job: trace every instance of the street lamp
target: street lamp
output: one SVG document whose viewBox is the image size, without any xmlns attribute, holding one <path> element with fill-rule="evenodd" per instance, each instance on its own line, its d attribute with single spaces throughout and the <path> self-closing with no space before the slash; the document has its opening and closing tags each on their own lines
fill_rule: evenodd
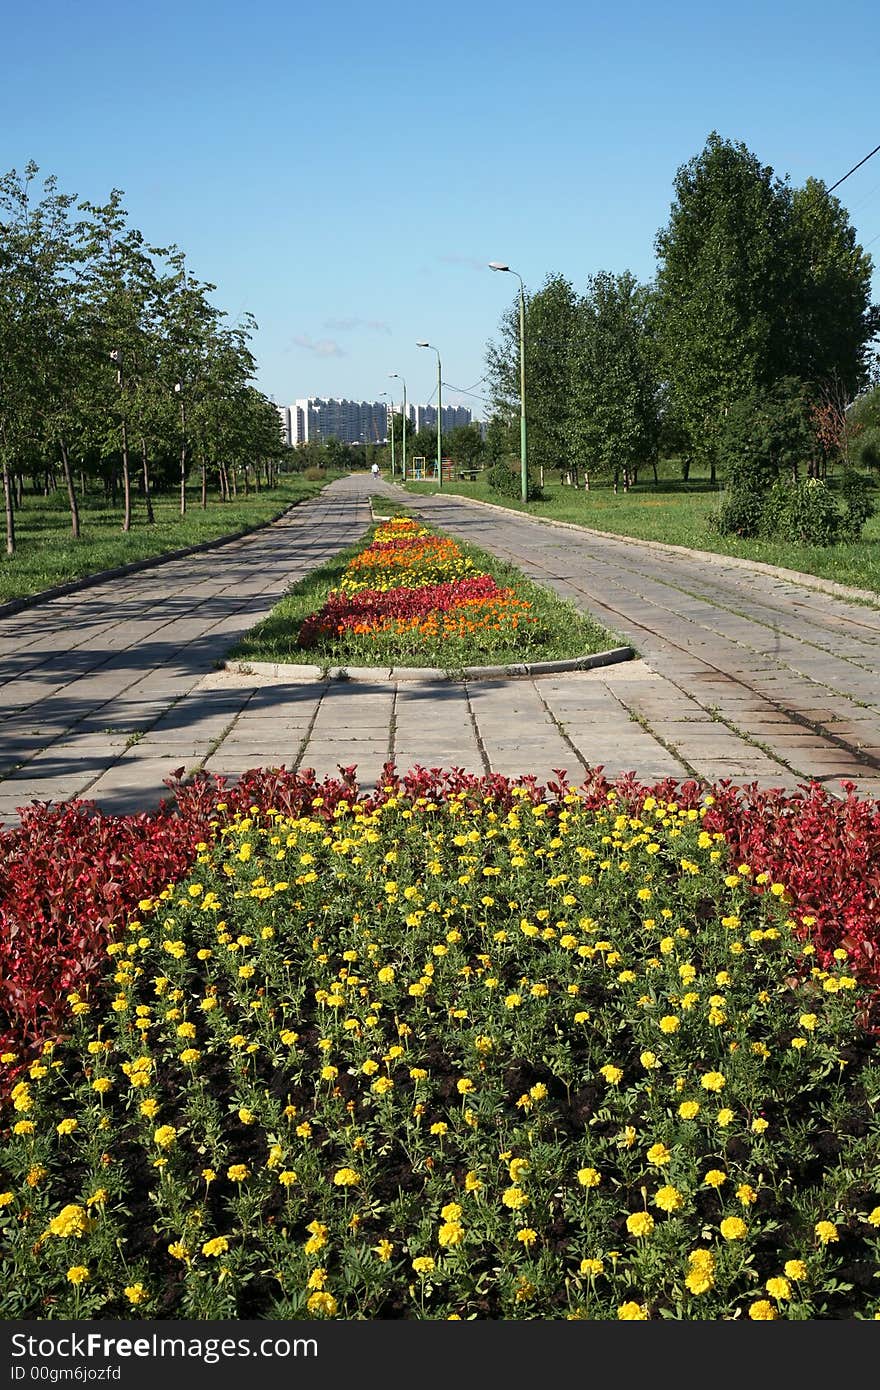
<svg viewBox="0 0 880 1390">
<path fill-rule="evenodd" d="M 389 400 L 390 420 L 391 448 L 391 477 L 393 482 L 395 474 L 394 432 L 394 425 L 393 416 L 394 412 L 392 396 L 387 392 L 383 392 L 379 394 Z"/>
<path fill-rule="evenodd" d="M 400 379 L 403 385 L 402 431 L 402 481 L 406 482 L 406 432 L 407 406 L 406 383 L 404 378 L 399 373 L 391 373 L 388 377 Z M 393 409 L 392 411 L 392 442 L 393 440 Z"/>
<path fill-rule="evenodd" d="M 494 261 L 487 264 L 494 271 L 513 273 L 520 282 L 520 303 L 519 326 L 521 417 L 520 421 L 521 427 L 521 497 L 523 504 L 528 501 L 527 441 L 526 412 L 525 357 L 525 298 L 522 278 L 506 264 Z"/>
<path fill-rule="evenodd" d="M 179 509 L 181 517 L 186 514 L 186 476 L 187 454 L 187 431 L 185 402 L 182 381 L 174 383 L 173 389 L 179 398 L 181 426 L 180 480 L 180 494 Z"/>
<path fill-rule="evenodd" d="M 429 348 L 437 354 L 438 376 L 437 427 L 437 468 L 438 490 L 442 490 L 442 467 L 441 444 L 441 415 L 442 403 L 441 399 L 442 383 L 441 362 L 439 350 L 433 345 L 426 341 L 419 341 L 416 345 L 420 347 Z"/>
</svg>

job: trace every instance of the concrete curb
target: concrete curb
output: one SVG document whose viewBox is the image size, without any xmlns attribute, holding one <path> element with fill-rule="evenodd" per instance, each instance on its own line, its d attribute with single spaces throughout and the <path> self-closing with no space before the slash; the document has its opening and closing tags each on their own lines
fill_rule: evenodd
<svg viewBox="0 0 880 1390">
<path fill-rule="evenodd" d="M 30 595 L 0 603 L 0 618 L 100 584 L 113 579 L 158 566 L 166 562 L 220 547 L 274 525 L 308 498 L 304 498 L 299 501 L 290 504 L 272 517 L 255 525 L 224 536 L 197 543 L 191 546 L 162 553 L 107 570 L 103 570 Z"/>
<path fill-rule="evenodd" d="M 406 494 L 410 498 L 455 497 L 468 504 L 486 508 L 509 517 L 520 518 L 538 525 L 574 531 L 607 539 L 631 542 L 652 549 L 695 557 L 709 564 L 726 564 L 763 573 L 842 598 L 866 601 L 876 607 L 880 607 L 880 592 L 848 586 L 822 577 L 718 552 L 698 550 L 676 544 L 661 542 L 542 517 L 461 494 Z"/>
<path fill-rule="evenodd" d="M 337 681 L 349 682 L 404 681 L 451 681 L 540 677 L 544 675 L 591 669 L 634 659 L 635 653 L 632 647 L 622 646 L 602 652 L 584 655 L 576 658 L 504 665 L 465 667 L 460 673 L 451 674 L 443 668 L 425 667 L 325 667 L 308 664 L 259 662 L 228 660 L 223 663 L 223 669 L 239 674 L 288 679 L 292 682 Z"/>
</svg>

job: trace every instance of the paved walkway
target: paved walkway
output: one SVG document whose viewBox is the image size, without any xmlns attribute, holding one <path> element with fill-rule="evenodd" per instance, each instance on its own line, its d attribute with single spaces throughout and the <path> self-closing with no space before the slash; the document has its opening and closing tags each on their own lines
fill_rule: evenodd
<svg viewBox="0 0 880 1390">
<path fill-rule="evenodd" d="M 750 782 L 793 789 L 813 776 L 839 794 L 841 779 L 851 779 L 865 795 L 880 796 L 880 612 L 801 583 L 701 553 L 675 552 L 629 540 L 553 526 L 449 496 L 416 499 L 367 476 L 351 476 L 297 507 L 278 525 L 234 543 L 52 601 L 0 621 L 0 820 L 11 822 L 17 808 L 33 800 L 93 799 L 109 812 L 149 809 L 167 792 L 162 781 L 180 766 L 236 776 L 249 767 L 280 764 L 332 776 L 340 766 L 357 764 L 362 787 L 374 786 L 383 762 L 535 774 L 543 781 L 562 769 L 576 782 L 590 765 L 611 774 L 631 770 L 647 781 L 666 776 Z M 398 496 L 433 523 L 502 557 L 609 626 L 641 659 L 585 672 L 510 680 L 347 683 L 257 676 L 220 669 L 226 653 L 296 579 L 363 534 L 370 521 L 369 494 Z"/>
</svg>

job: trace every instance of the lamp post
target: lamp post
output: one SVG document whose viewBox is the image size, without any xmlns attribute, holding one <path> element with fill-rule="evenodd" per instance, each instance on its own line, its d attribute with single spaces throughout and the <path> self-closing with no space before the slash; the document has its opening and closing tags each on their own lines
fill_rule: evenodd
<svg viewBox="0 0 880 1390">
<path fill-rule="evenodd" d="M 406 438 L 407 404 L 406 383 L 404 378 L 399 373 L 391 373 L 388 377 L 400 379 L 402 383 L 403 387 L 402 430 L 402 482 L 406 482 Z M 392 441 L 393 439 L 393 410 L 392 412 Z"/>
<path fill-rule="evenodd" d="M 505 263 L 490 262 L 489 266 L 492 270 L 515 274 L 520 284 L 520 301 L 519 324 L 521 416 L 520 420 L 521 464 L 521 499 L 524 504 L 528 501 L 527 438 L 526 413 L 525 352 L 525 298 L 522 278 Z"/>
<path fill-rule="evenodd" d="M 389 401 L 390 418 L 391 459 L 391 477 L 393 482 L 395 475 L 394 429 L 393 413 L 394 415 L 393 398 L 388 392 L 383 392 L 379 394 L 384 397 Z"/>
<path fill-rule="evenodd" d="M 432 349 L 437 355 L 438 375 L 437 432 L 437 470 L 438 490 L 442 490 L 442 464 L 441 441 L 441 417 L 442 403 L 441 399 L 442 385 L 442 379 L 441 362 L 439 350 L 433 345 L 426 341 L 418 341 L 417 346 Z"/>
</svg>

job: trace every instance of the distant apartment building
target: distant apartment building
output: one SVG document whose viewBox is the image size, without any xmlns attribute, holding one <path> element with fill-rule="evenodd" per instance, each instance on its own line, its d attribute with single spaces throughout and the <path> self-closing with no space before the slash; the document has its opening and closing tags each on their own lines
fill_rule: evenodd
<svg viewBox="0 0 880 1390">
<path fill-rule="evenodd" d="M 473 415 L 469 409 L 461 406 L 441 406 L 441 434 L 471 423 Z M 425 429 L 436 429 L 437 421 L 437 408 L 430 405 L 413 405 L 409 411 L 410 420 L 416 432 Z"/>
<path fill-rule="evenodd" d="M 386 402 L 313 397 L 297 399 L 290 408 L 292 442 L 296 444 L 315 441 L 320 443 L 332 438 L 351 444 L 385 443 L 388 437 L 388 424 L 389 408 Z"/>
<path fill-rule="evenodd" d="M 279 411 L 288 410 L 290 439 L 294 445 L 314 441 L 320 443 L 332 438 L 351 444 L 386 443 L 389 437 L 389 404 L 383 401 L 366 402 L 345 399 L 311 397 L 298 399 L 289 407 L 277 407 Z M 437 407 L 410 403 L 407 409 L 407 424 L 412 430 L 436 429 Z M 441 433 L 472 423 L 471 410 L 461 406 L 442 406 L 441 411 Z"/>
<path fill-rule="evenodd" d="M 278 413 L 282 429 L 283 438 L 286 445 L 290 446 L 292 441 L 291 424 L 291 407 L 288 406 L 276 405 L 276 409 Z"/>
</svg>

